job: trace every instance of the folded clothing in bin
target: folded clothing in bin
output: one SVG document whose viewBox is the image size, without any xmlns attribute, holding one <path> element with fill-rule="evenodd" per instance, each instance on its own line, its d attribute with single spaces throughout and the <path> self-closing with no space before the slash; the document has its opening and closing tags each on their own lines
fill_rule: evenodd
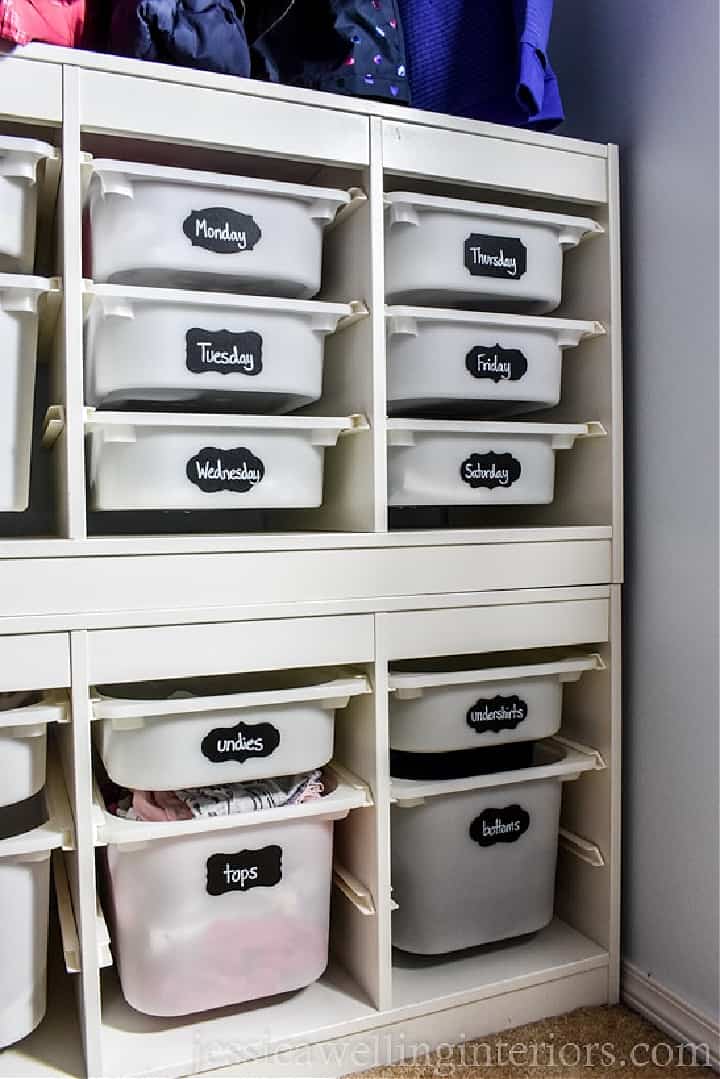
<svg viewBox="0 0 720 1079">
<path fill-rule="evenodd" d="M 116 815 L 127 819 L 143 821 L 172 821 L 227 816 L 299 804 L 322 797 L 324 789 L 321 769 L 307 773 L 247 782 L 167 791 L 125 791 L 113 786 L 116 794 L 108 793 L 107 808 Z"/>
</svg>

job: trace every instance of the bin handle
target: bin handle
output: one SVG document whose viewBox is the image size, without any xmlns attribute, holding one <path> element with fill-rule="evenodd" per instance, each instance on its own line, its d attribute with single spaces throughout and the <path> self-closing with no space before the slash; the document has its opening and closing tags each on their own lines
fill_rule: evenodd
<svg viewBox="0 0 720 1079">
<path fill-rule="evenodd" d="M 419 226 L 420 222 L 420 217 L 416 209 L 410 205 L 393 201 L 388 204 L 388 223 L 391 228 L 397 224 L 406 224 L 415 226 Z"/>
<path fill-rule="evenodd" d="M 355 907 L 363 916 L 371 916 L 376 914 L 376 907 L 370 890 L 353 874 L 343 865 L 335 860 L 333 867 L 333 884 Z"/>
<path fill-rule="evenodd" d="M 126 175 L 119 173 L 95 172 L 94 176 L 97 180 L 100 193 L 103 198 L 109 195 L 114 195 L 132 200 L 134 197 L 134 187 L 132 182 Z"/>
</svg>

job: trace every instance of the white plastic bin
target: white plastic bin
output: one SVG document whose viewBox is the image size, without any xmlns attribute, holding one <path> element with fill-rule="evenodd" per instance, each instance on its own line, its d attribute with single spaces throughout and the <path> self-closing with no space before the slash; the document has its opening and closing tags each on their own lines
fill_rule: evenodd
<svg viewBox="0 0 720 1079">
<path fill-rule="evenodd" d="M 386 193 L 385 264 L 387 302 L 436 306 L 521 305 L 530 311 L 545 312 L 555 309 L 561 301 L 563 253 L 589 235 L 601 233 L 603 227 L 590 219 L 406 192 Z"/>
<path fill-rule="evenodd" d="M 0 274 L 0 371 L 3 377 L 2 390 L 0 394 L 0 511 L 24 511 L 28 508 L 35 383 L 37 360 L 39 305 L 42 296 L 51 289 L 51 281 L 39 278 Z"/>
<path fill-rule="evenodd" d="M 48 774 L 47 797 L 50 821 L 20 836 L 0 841 L 0 967 L 0 1049 L 19 1041 L 31 1032 L 43 1019 L 46 1008 L 46 981 L 50 859 L 52 850 L 72 846 L 72 820 L 62 779 L 57 769 L 50 769 Z"/>
<path fill-rule="evenodd" d="M 239 296 L 99 284 L 91 289 L 85 331 L 85 380 L 86 404 L 99 407 L 157 404 L 271 414 L 287 413 L 321 397 L 325 337 L 335 330 L 340 319 L 353 313 L 350 305 Z"/>
<path fill-rule="evenodd" d="M 92 510 L 293 508 L 318 506 L 322 504 L 324 449 L 334 445 L 342 432 L 359 429 L 363 423 L 356 417 L 335 418 L 311 417 L 265 417 L 98 412 L 87 410 L 86 426 L 89 442 L 89 474 L 90 506 Z"/>
<path fill-rule="evenodd" d="M 441 954 L 535 932 L 550 922 L 553 916 L 554 890 L 562 782 L 577 778 L 582 771 L 604 766 L 596 756 L 550 742 L 537 745 L 534 765 L 526 769 L 460 780 L 420 782 L 409 780 L 392 780 L 391 826 L 393 896 L 398 905 L 392 916 L 393 944 L 402 950 L 423 955 Z"/>
<path fill-rule="evenodd" d="M 424 308 L 394 307 L 387 310 L 387 383 L 388 411 L 390 415 L 405 415 L 482 417 L 496 415 L 509 415 L 553 407 L 561 400 L 562 350 L 576 346 L 583 338 L 605 332 L 600 323 L 503 314 L 475 313 Z"/>
<path fill-rule="evenodd" d="M 36 140 L 0 137 L 0 273 L 32 274 L 34 268 L 38 197 L 38 170 L 41 161 L 57 156 L 55 149 L 48 144 Z"/>
<path fill-rule="evenodd" d="M 26 801 L 39 792 L 45 784 L 46 770 L 46 742 L 47 724 L 54 721 L 63 722 L 67 720 L 67 704 L 60 695 L 49 693 L 44 695 L 30 693 L 13 695 L 25 699 L 7 708 L 8 698 L 0 693 L 0 810 Z"/>
<path fill-rule="evenodd" d="M 511 505 L 547 504 L 552 502 L 554 495 L 555 451 L 572 448 L 576 438 L 605 433 L 599 425 L 471 421 L 394 419 L 388 421 L 388 501 L 390 506 Z"/>
<path fill-rule="evenodd" d="M 309 298 L 321 288 L 322 231 L 351 196 L 342 191 L 168 167 L 97 159 L 89 187 L 89 206 L 92 277 L 97 282 L 125 282 L 130 284 L 230 290 L 260 294 Z"/>
<path fill-rule="evenodd" d="M 557 733 L 561 726 L 563 685 L 577 681 L 584 671 L 599 669 L 604 665 L 598 655 L 542 663 L 475 668 L 470 663 L 463 665 L 448 660 L 415 662 L 410 669 L 391 670 L 389 681 L 390 749 L 411 753 L 442 753 L 542 739 Z"/>
<path fill-rule="evenodd" d="M 346 707 L 351 697 L 370 691 L 367 679 L 362 675 L 316 680 L 306 673 L 295 678 L 268 675 L 256 678 L 192 681 L 182 688 L 161 683 L 109 687 L 96 690 L 92 698 L 95 740 L 109 777 L 124 787 L 147 790 L 164 790 L 236 782 L 309 771 L 326 765 L 333 755 L 335 710 Z"/>
<path fill-rule="evenodd" d="M 107 842 L 107 863 L 111 895 L 111 929 L 122 989 L 129 1005 L 146 1014 L 166 1016 L 185 1015 L 296 990 L 318 980 L 327 965 L 332 857 L 333 821 L 344 817 L 351 809 L 369 804 L 368 791 L 360 782 L 338 779 L 336 788 L 317 801 L 237 816 L 157 824 L 118 819 L 104 813 L 103 837 Z"/>
</svg>

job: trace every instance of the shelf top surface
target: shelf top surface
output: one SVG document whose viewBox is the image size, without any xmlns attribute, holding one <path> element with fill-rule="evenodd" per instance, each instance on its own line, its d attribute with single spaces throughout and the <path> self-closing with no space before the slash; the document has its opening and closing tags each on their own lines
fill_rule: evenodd
<svg viewBox="0 0 720 1079">
<path fill-rule="evenodd" d="M 392 122 L 415 124 L 550 148 L 601 158 L 607 157 L 607 145 L 551 134 L 478 121 L 360 98 L 333 94 L 200 71 L 79 50 L 35 43 L 12 50 L 12 54 L 0 55 L 0 62 L 15 57 L 71 66 L 85 70 L 137 77 L 282 101 L 336 111 L 379 117 Z"/>
</svg>

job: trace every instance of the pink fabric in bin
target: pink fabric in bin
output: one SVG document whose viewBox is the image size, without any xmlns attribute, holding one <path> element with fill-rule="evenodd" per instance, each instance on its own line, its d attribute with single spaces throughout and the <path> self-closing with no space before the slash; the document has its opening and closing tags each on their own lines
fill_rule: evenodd
<svg viewBox="0 0 720 1079">
<path fill-rule="evenodd" d="M 80 45 L 85 19 L 85 0 L 0 0 L 0 38 L 22 46 L 34 41 L 69 47 L 76 47 Z"/>
</svg>

